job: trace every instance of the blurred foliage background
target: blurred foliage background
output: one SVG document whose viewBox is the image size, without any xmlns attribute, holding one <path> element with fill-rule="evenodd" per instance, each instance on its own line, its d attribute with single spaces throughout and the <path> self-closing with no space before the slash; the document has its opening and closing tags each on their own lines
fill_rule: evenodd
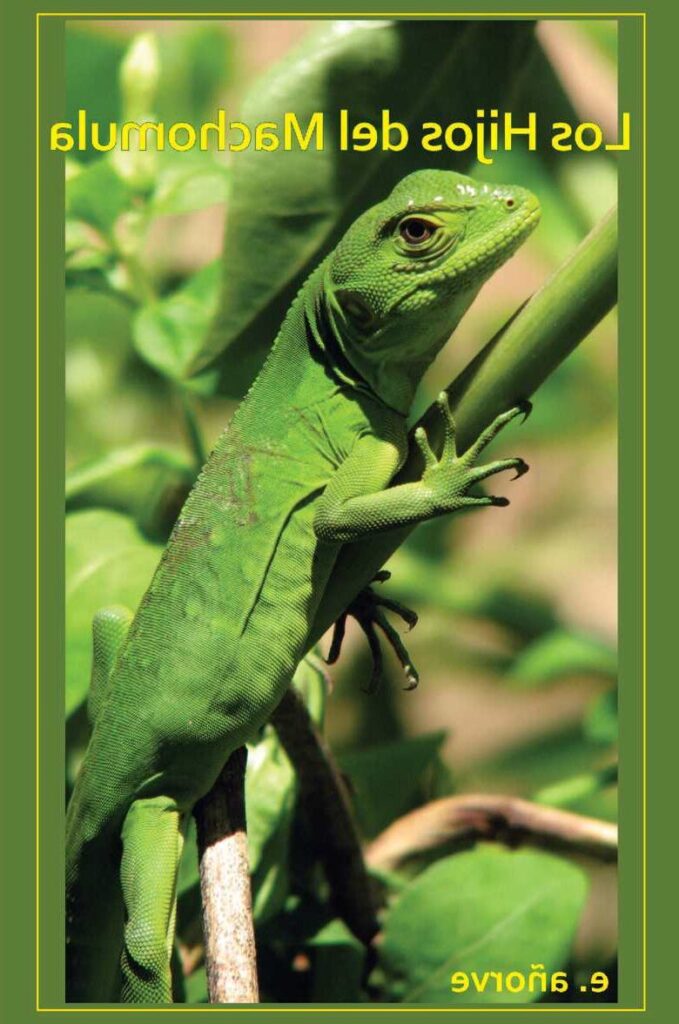
<svg viewBox="0 0 679 1024">
<path fill-rule="evenodd" d="M 68 792 L 88 738 L 84 703 L 89 679 L 91 614 L 105 603 L 138 603 L 196 472 L 253 377 L 299 284 L 354 216 L 415 167 L 442 166 L 536 191 L 544 207 L 543 223 L 525 246 L 487 285 L 426 379 L 417 413 L 560 263 L 616 199 L 616 167 L 610 155 L 559 155 L 546 146 L 497 154 L 493 167 L 476 166 L 468 154 L 427 155 L 416 144 L 403 154 L 340 154 L 331 137 L 324 153 L 69 153 L 66 159 L 67 665 Z M 423 681 L 417 691 L 404 693 L 399 667 L 387 653 L 387 679 L 374 696 L 361 690 L 370 674 L 369 651 L 351 628 L 326 701 L 326 684 L 312 668 L 302 685 L 352 786 L 360 826 L 366 839 L 415 806 L 445 794 L 471 792 L 514 794 L 611 821 L 616 814 L 616 321 L 612 313 L 539 391 L 529 423 L 495 442 L 497 456 L 522 454 L 532 470 L 518 485 L 506 484 L 512 506 L 444 519 L 418 529 L 390 563 L 393 576 L 384 591 L 418 609 L 421 621 L 407 642 Z M 154 120 L 200 122 L 213 119 L 218 107 L 249 122 L 347 106 L 357 118 L 376 118 L 383 106 L 404 122 L 473 120 L 476 107 L 536 111 L 542 127 L 557 119 L 597 121 L 612 140 L 617 134 L 616 27 L 608 22 L 411 22 L 197 21 L 68 23 L 66 121 L 86 107 L 90 121 Z M 270 730 L 249 756 L 248 809 L 263 999 L 448 1001 L 444 967 L 455 946 L 491 934 L 506 890 L 509 915 L 535 892 L 542 876 L 563 894 L 545 920 L 523 914 L 500 948 L 481 944 L 483 963 L 569 967 L 579 977 L 594 969 L 615 969 L 616 871 L 538 853 L 484 848 L 442 859 L 412 881 L 389 884 L 383 960 L 366 980 L 364 953 L 333 915 L 316 876 L 292 770 Z M 179 934 L 188 1000 L 204 999 L 194 847 L 189 843 L 181 878 Z M 442 899 L 448 883 L 479 890 L 471 936 L 455 924 L 461 908 Z M 431 949 L 407 937 L 424 906 Z M 446 930 L 436 939 L 435 913 L 445 914 Z"/>
</svg>

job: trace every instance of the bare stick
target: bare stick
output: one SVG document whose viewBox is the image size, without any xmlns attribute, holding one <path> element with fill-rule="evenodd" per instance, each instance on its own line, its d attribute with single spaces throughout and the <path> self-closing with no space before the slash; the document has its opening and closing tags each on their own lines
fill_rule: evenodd
<svg viewBox="0 0 679 1024">
<path fill-rule="evenodd" d="M 303 809 L 313 824 L 313 836 L 331 889 L 333 901 L 338 914 L 358 940 L 368 946 L 378 930 L 372 887 L 366 869 L 349 797 L 344 781 L 331 753 L 313 722 L 305 705 L 295 690 L 291 686 L 271 718 L 272 722 L 286 751 L 298 774 Z"/>
<path fill-rule="evenodd" d="M 617 860 L 617 827 L 610 823 L 534 803 L 519 798 L 501 795 L 470 794 L 434 801 L 400 818 L 379 835 L 367 848 L 365 858 L 369 867 L 386 871 L 396 870 L 409 861 L 445 847 L 452 851 L 470 845 L 480 839 L 501 841 L 510 845 L 526 844 L 548 849 L 582 853 L 602 861 L 611 862 Z"/>
<path fill-rule="evenodd" d="M 194 813 L 197 827 L 205 952 L 209 999 L 211 1003 L 255 1003 L 259 1002 L 245 815 L 244 782 L 247 752 L 244 746 L 232 754 L 211 791 L 195 806 Z"/>
</svg>

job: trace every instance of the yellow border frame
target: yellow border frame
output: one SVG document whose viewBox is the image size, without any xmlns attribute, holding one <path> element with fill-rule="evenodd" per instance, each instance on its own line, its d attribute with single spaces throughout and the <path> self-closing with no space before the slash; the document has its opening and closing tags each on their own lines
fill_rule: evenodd
<svg viewBox="0 0 679 1024">
<path fill-rule="evenodd" d="M 647 364 L 646 341 L 647 302 L 647 203 L 646 199 L 647 173 L 646 151 L 647 59 L 646 11 L 450 11 L 457 17 L 497 18 L 530 17 L 559 18 L 641 17 L 641 106 L 642 112 L 641 155 L 641 551 L 641 686 L 642 700 L 641 723 L 641 975 L 642 1005 L 638 1007 L 530 1007 L 404 1007 L 392 1006 L 328 1007 L 322 1006 L 302 1007 L 255 1006 L 203 1007 L 40 1007 L 40 602 L 40 18 L 46 17 L 111 18 L 214 18 L 325 19 L 336 17 L 406 17 L 421 18 L 446 16 L 444 11 L 172 11 L 138 11 L 37 11 L 35 20 L 36 98 L 36 264 L 36 337 L 35 341 L 36 461 L 35 485 L 36 489 L 36 604 L 36 970 L 35 1013 L 192 1013 L 232 1011 L 283 1013 L 574 1013 L 646 1013 L 647 979 L 647 592 Z"/>
</svg>

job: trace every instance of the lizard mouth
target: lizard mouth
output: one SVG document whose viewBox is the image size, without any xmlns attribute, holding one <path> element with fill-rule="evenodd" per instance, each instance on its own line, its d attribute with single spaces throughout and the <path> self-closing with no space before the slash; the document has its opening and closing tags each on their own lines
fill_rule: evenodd
<svg viewBox="0 0 679 1024">
<path fill-rule="evenodd" d="M 478 247 L 456 268 L 452 278 L 466 277 L 471 272 L 477 274 L 479 270 L 492 270 L 495 266 L 505 262 L 509 255 L 521 245 L 526 237 L 533 231 L 540 219 L 541 207 L 536 197 L 529 195 L 514 216 L 507 223 L 500 233 L 494 232 L 486 239 L 482 238 Z"/>
</svg>

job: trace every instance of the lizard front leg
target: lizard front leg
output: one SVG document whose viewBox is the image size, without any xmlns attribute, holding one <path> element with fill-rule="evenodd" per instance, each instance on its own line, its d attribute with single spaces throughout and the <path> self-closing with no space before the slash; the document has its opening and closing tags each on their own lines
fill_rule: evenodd
<svg viewBox="0 0 679 1024">
<path fill-rule="evenodd" d="M 523 403 L 497 417 L 461 457 L 457 452 L 454 421 L 448 403 L 447 394 L 442 392 L 437 402 L 444 424 L 444 441 L 441 457 L 437 460 L 421 427 L 414 436 L 424 460 L 424 473 L 418 483 L 388 487 L 388 483 L 404 457 L 404 437 L 394 422 L 388 422 L 384 440 L 369 436 L 362 438 L 326 489 L 319 503 L 314 525 L 319 538 L 331 540 L 356 541 L 376 531 L 403 526 L 467 507 L 508 504 L 507 499 L 468 493 L 473 485 L 505 469 L 514 469 L 517 477 L 526 472 L 529 466 L 520 458 L 500 460 L 481 466 L 475 466 L 479 455 L 504 426 L 522 413 L 527 416 L 531 405 Z M 373 660 L 373 671 L 369 691 L 377 688 L 382 670 L 381 648 L 376 629 L 380 630 L 394 651 L 405 673 L 408 689 L 415 688 L 419 678 L 405 645 L 386 617 L 385 610 L 398 613 L 411 629 L 417 621 L 417 615 L 400 604 L 381 597 L 369 585 L 358 594 L 337 619 L 327 663 L 336 661 L 340 653 L 347 617 L 354 616 L 367 636 Z M 381 582 L 390 575 L 381 571 L 373 581 Z"/>
<path fill-rule="evenodd" d="M 503 470 L 514 469 L 518 478 L 529 468 L 521 458 L 509 458 L 477 467 L 476 459 L 504 426 L 520 415 L 528 415 L 529 403 L 522 403 L 499 416 L 461 456 L 457 453 L 454 421 L 449 408 L 447 395 L 444 391 L 438 398 L 439 411 L 444 419 L 445 433 L 442 455 L 438 460 L 430 447 L 424 430 L 420 427 L 414 436 L 424 458 L 425 468 L 420 481 L 388 487 L 388 483 L 400 463 L 397 443 L 368 434 L 358 441 L 350 455 L 331 480 L 318 503 L 313 526 L 319 539 L 331 542 L 352 543 L 373 533 L 414 524 L 464 508 L 508 505 L 508 498 L 471 494 L 470 490 L 475 484 Z"/>
</svg>

